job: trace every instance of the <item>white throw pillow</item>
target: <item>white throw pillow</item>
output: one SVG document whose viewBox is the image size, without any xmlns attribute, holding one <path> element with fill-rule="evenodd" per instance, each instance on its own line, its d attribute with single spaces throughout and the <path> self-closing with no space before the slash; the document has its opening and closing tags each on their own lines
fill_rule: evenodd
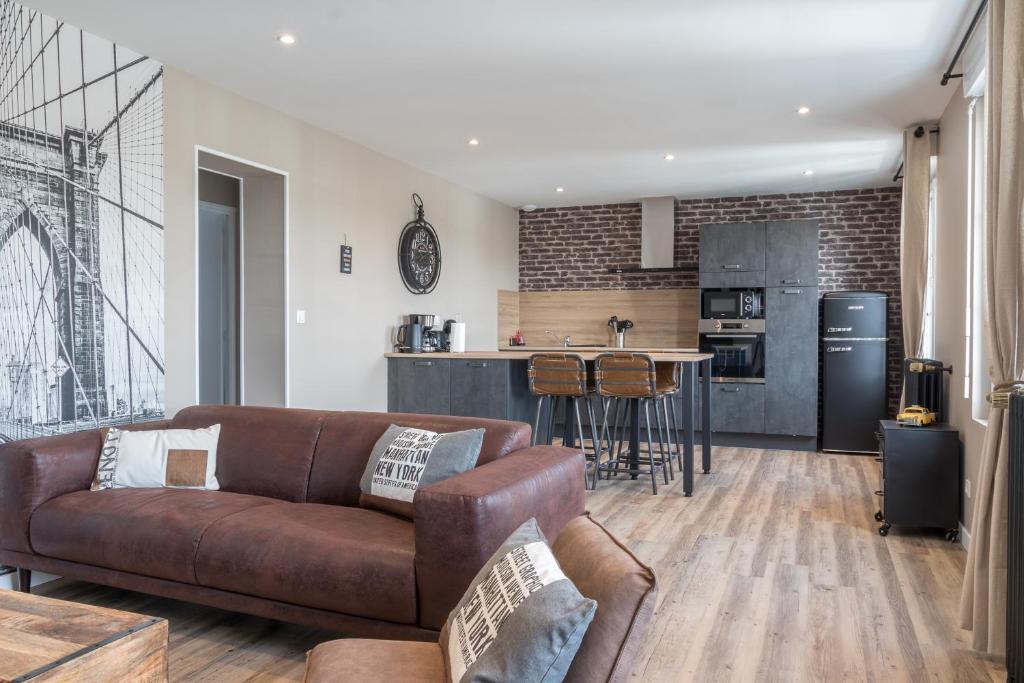
<svg viewBox="0 0 1024 683">
<path fill-rule="evenodd" d="M 220 429 L 218 425 L 195 430 L 179 429 L 141 431 L 123 431 L 112 427 L 106 436 L 91 489 L 168 487 L 219 490 L 219 484 L 216 475 L 216 455 Z"/>
</svg>

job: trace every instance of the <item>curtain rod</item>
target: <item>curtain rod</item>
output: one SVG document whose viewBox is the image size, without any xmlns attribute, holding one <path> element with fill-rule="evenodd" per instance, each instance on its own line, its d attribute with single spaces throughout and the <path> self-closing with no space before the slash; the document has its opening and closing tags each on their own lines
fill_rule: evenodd
<svg viewBox="0 0 1024 683">
<path fill-rule="evenodd" d="M 981 16 L 987 5 L 987 0 L 981 0 L 977 10 L 948 67 L 942 76 L 940 86 L 946 86 L 951 78 L 963 78 L 963 73 L 951 73 L 959 59 L 968 41 L 980 20 Z"/>
<path fill-rule="evenodd" d="M 902 179 L 902 172 L 905 164 L 902 161 L 893 177 L 892 181 L 897 182 Z M 918 138 L 922 137 L 925 133 L 925 130 L 923 126 L 918 126 L 914 132 L 914 136 Z M 928 131 L 929 133 L 938 135 L 940 133 L 938 126 Z"/>
</svg>

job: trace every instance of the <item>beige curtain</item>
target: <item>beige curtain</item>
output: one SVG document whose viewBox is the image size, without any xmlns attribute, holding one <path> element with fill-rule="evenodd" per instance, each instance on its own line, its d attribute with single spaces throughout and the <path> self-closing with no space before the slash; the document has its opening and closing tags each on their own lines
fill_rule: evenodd
<svg viewBox="0 0 1024 683">
<path fill-rule="evenodd" d="M 904 158 L 901 221 L 901 288 L 904 353 L 905 357 L 919 357 L 922 353 L 925 300 L 928 269 L 929 203 L 931 142 L 928 127 L 915 126 L 904 130 Z"/>
<path fill-rule="evenodd" d="M 988 128 L 986 194 L 986 296 L 985 327 L 991 382 L 998 383 L 1022 377 L 1024 350 L 1017 347 L 1024 342 L 1024 312 L 1019 310 L 1024 300 L 1024 278 L 1021 264 L 1024 259 L 1024 0 L 990 0 L 988 9 L 987 122 Z M 961 600 L 961 625 L 973 630 L 973 647 L 992 654 L 1004 654 L 1006 646 L 1007 477 L 1008 429 L 1002 409 L 990 409 L 975 500 L 971 543 Z"/>
</svg>

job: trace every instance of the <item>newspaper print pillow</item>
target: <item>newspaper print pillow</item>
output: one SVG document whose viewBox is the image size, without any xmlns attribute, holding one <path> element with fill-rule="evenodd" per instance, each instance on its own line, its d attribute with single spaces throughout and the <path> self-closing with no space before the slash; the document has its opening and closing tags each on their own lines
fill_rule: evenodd
<svg viewBox="0 0 1024 683">
<path fill-rule="evenodd" d="M 531 519 L 516 530 L 481 569 L 447 621 L 441 635 L 448 679 L 454 683 L 467 683 L 471 681 L 563 681 L 596 610 L 596 602 L 583 596 L 560 568 L 535 520 Z"/>
<path fill-rule="evenodd" d="M 183 429 L 124 431 L 114 428 L 109 429 L 104 440 L 91 490 L 115 488 L 143 488 L 162 487 L 219 490 L 219 483 L 216 477 L 216 457 L 220 428 L 220 424 L 194 430 Z"/>
<path fill-rule="evenodd" d="M 478 429 L 442 434 L 422 429 L 391 425 L 377 441 L 360 481 L 360 505 L 365 508 L 380 510 L 413 519 L 413 500 L 416 490 L 471 469 L 475 466 L 482 446 L 484 430 Z"/>
</svg>

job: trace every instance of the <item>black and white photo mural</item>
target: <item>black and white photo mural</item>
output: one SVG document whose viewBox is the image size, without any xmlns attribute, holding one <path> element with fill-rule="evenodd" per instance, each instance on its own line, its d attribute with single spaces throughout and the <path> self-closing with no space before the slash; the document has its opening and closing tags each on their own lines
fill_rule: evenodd
<svg viewBox="0 0 1024 683">
<path fill-rule="evenodd" d="M 163 228 L 163 65 L 10 0 L 0 0 L 0 295 L 0 442 L 160 417 L 164 409 Z"/>
</svg>

